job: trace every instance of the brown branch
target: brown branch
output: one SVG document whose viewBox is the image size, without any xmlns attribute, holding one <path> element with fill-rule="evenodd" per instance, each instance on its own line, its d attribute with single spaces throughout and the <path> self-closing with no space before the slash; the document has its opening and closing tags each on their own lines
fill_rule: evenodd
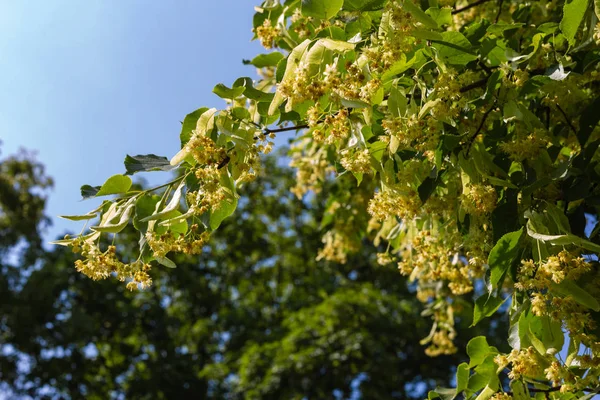
<svg viewBox="0 0 600 400">
<path fill-rule="evenodd" d="M 572 124 L 569 118 L 563 109 L 557 104 L 556 105 L 557 109 L 560 111 L 569 127 L 572 129 L 575 134 L 577 134 L 577 130 L 575 128 Z"/>
<path fill-rule="evenodd" d="M 484 3 L 491 1 L 492 0 L 479 0 L 460 8 L 456 9 L 451 12 L 452 15 L 457 14 Z"/>
<path fill-rule="evenodd" d="M 496 102 L 494 102 L 490 108 L 486 111 L 478 128 L 476 131 L 468 141 L 466 155 L 468 156 L 471 147 L 475 139 L 481 131 L 489 115 L 493 110 L 496 106 Z"/>
<path fill-rule="evenodd" d="M 309 125 L 305 124 L 301 124 L 303 125 L 299 125 L 287 127 L 273 129 L 267 128 L 264 129 L 264 133 L 266 134 L 284 132 L 288 131 L 304 129 L 309 128 Z"/>
<path fill-rule="evenodd" d="M 477 81 L 460 88 L 460 93 L 464 93 L 473 89 L 482 87 L 486 86 L 488 79 L 489 78 L 484 78 L 482 79 Z"/>
<path fill-rule="evenodd" d="M 528 388 L 528 391 L 532 393 L 549 393 L 553 392 L 560 391 L 562 386 L 556 386 L 558 387 L 553 387 L 548 389 Z M 596 388 L 596 389 L 589 388 L 584 388 L 576 391 L 580 392 L 578 391 L 585 392 L 596 392 L 600 389 Z M 504 393 L 512 396 L 514 392 L 510 391 L 506 391 L 508 392 L 504 392 Z"/>
<path fill-rule="evenodd" d="M 498 3 L 498 11 L 495 18 L 495 23 L 498 23 L 502 10 L 503 0 L 499 0 Z"/>
</svg>

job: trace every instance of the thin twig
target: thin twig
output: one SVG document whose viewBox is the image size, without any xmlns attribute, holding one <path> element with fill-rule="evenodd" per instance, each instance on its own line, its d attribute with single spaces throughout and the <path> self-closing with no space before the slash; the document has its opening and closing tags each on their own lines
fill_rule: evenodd
<svg viewBox="0 0 600 400">
<path fill-rule="evenodd" d="M 494 102 L 490 108 L 486 111 L 478 128 L 476 131 L 469 140 L 467 147 L 466 155 L 468 156 L 471 147 L 475 139 L 481 131 L 489 115 L 493 110 L 496 106 L 496 102 Z"/>
<path fill-rule="evenodd" d="M 557 386 L 548 389 L 528 388 L 528 391 L 532 393 L 548 393 L 560 391 L 562 386 Z M 600 389 L 584 388 L 577 391 L 586 392 L 596 392 Z M 513 391 L 508 391 L 503 393 L 513 396 Z"/>
<path fill-rule="evenodd" d="M 481 68 L 485 71 L 488 76 L 492 74 L 492 70 L 488 67 L 485 64 L 485 63 L 480 60 L 479 59 L 478 63 Z"/>
<path fill-rule="evenodd" d="M 500 15 L 501 15 L 502 10 L 503 0 L 499 0 L 498 3 L 498 10 L 497 14 L 495 18 L 495 23 L 498 23 Z"/>
<path fill-rule="evenodd" d="M 277 128 L 275 129 L 265 128 L 264 131 L 265 134 L 275 133 L 304 129 L 309 128 L 309 125 L 305 124 L 301 124 L 303 125 L 298 125 L 287 127 Z"/>
<path fill-rule="evenodd" d="M 457 14 L 461 12 L 465 11 L 471 8 L 487 2 L 492 0 L 479 0 L 460 8 L 456 9 L 451 12 L 452 15 Z"/>
<path fill-rule="evenodd" d="M 483 87 L 487 84 L 488 78 L 484 78 L 482 79 L 477 81 L 460 88 L 460 93 L 464 93 L 473 89 Z"/>
<path fill-rule="evenodd" d="M 566 122 L 571 129 L 572 129 L 575 134 L 577 134 L 577 130 L 575 128 L 572 124 L 569 118 L 563 109 L 557 104 L 556 105 L 557 109 L 561 112 Z"/>
</svg>

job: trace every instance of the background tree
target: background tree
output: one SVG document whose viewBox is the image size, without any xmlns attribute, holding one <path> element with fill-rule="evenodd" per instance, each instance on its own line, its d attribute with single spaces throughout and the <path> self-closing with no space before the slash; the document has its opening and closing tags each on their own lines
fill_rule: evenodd
<svg viewBox="0 0 600 400">
<path fill-rule="evenodd" d="M 235 217 L 226 221 L 200 257 L 177 256 L 178 269 L 153 271 L 154 283 L 149 290 L 132 292 L 108 282 L 93 282 L 73 269 L 74 253 L 63 247 L 37 254 L 36 269 L 17 269 L 19 285 L 8 285 L 2 293 L 11 300 L 3 303 L 3 344 L 11 347 L 11 356 L 1 355 L 2 379 L 14 394 L 53 398 L 205 398 L 349 398 L 352 394 L 366 398 L 418 398 L 437 384 L 449 384 L 453 364 L 466 356 L 462 353 L 435 360 L 424 355 L 419 341 L 430 329 L 420 315 L 418 303 L 393 268 L 376 264 L 375 250 L 368 241 L 345 265 L 313 258 L 321 244 L 318 228 L 327 200 L 323 194 L 301 202 L 287 190 L 293 182 L 293 171 L 278 166 L 275 157 L 264 161 L 269 172 L 247 187 Z M 119 252 L 134 256 L 135 230 L 124 230 Z M 41 171 L 40 166 L 26 159 L 18 160 L 26 171 Z M 346 190 L 344 179 L 329 183 L 329 191 Z M 479 329 L 493 339 L 497 332 L 489 325 Z M 44 215 L 41 210 L 31 222 L 34 227 Z M 11 169 L 0 178 L 15 181 Z M 459 330 L 467 329 L 468 316 Z M 37 181 L 48 182 L 38 174 Z M 467 307 L 461 315 L 470 314 Z"/>
</svg>

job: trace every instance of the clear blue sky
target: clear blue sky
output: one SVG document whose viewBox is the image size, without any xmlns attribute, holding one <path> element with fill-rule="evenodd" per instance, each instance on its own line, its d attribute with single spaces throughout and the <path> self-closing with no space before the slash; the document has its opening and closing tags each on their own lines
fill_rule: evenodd
<svg viewBox="0 0 600 400">
<path fill-rule="evenodd" d="M 211 92 L 216 83 L 230 84 L 239 76 L 256 76 L 253 67 L 242 65 L 242 59 L 249 59 L 263 50 L 257 42 L 250 42 L 253 8 L 259 2 L 250 0 L 193 1 L 123 0 L 54 0 L 18 1 L 0 0 L 0 135 L 2 156 L 14 153 L 20 147 L 38 151 L 37 157 L 47 168 L 47 173 L 55 179 L 55 187 L 50 196 L 47 214 L 53 218 L 54 225 L 46 237 L 51 238 L 64 231 L 81 229 L 79 224 L 55 218 L 61 214 L 83 213 L 95 206 L 93 201 L 80 202 L 79 187 L 83 184 L 99 185 L 110 175 L 125 172 L 122 162 L 126 154 L 156 154 L 170 157 L 178 151 L 180 122 L 187 113 L 203 106 L 223 107 L 224 103 Z M 153 182 L 167 179 L 168 175 L 160 174 Z"/>
</svg>

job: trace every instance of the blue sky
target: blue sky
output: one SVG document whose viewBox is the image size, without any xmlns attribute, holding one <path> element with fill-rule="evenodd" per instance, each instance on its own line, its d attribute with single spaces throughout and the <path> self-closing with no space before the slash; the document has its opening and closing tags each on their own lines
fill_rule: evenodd
<svg viewBox="0 0 600 400">
<path fill-rule="evenodd" d="M 46 236 L 50 239 L 66 230 L 80 230 L 80 224 L 55 218 L 61 214 L 83 213 L 95 206 L 94 201 L 80 201 L 79 188 L 82 184 L 100 185 L 111 175 L 124 172 L 123 161 L 126 154 L 156 154 L 170 157 L 178 151 L 180 122 L 186 114 L 202 106 L 223 107 L 224 103 L 211 92 L 216 83 L 230 84 L 239 76 L 255 76 L 255 69 L 242 65 L 242 59 L 249 59 L 263 50 L 257 42 L 250 42 L 255 0 L 194 1 L 122 0 L 66 0 L 0 1 L 0 136 L 2 157 L 15 152 L 21 147 L 39 152 L 37 158 L 46 165 L 47 173 L 55 179 L 55 187 L 50 196 L 47 214 L 53 218 L 54 224 Z M 168 179 L 167 174 L 146 174 L 153 183 Z"/>
</svg>

